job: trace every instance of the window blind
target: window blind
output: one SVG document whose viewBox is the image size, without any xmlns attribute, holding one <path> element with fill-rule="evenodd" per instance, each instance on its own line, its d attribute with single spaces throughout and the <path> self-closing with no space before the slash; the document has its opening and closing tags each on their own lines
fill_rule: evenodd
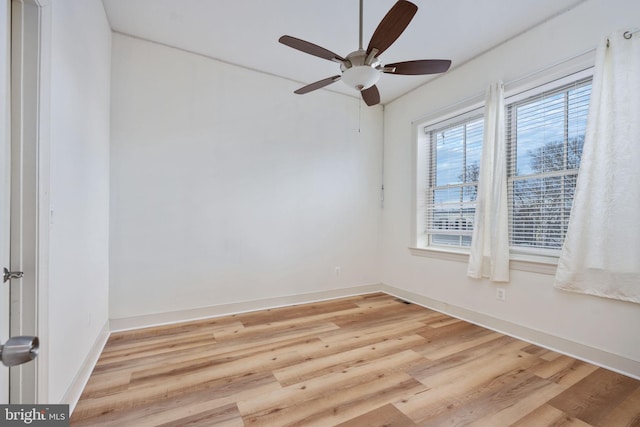
<svg viewBox="0 0 640 427">
<path fill-rule="evenodd" d="M 555 89 L 538 93 L 514 103 L 507 103 L 506 122 L 506 131 L 508 155 L 508 193 L 509 201 L 510 241 L 512 249 L 533 250 L 561 250 L 567 229 L 584 141 L 591 88 L 591 77 Z"/>
<path fill-rule="evenodd" d="M 428 136 L 426 140 L 428 153 L 427 160 L 427 184 L 426 205 L 424 221 L 429 246 L 460 246 L 465 247 L 470 245 L 472 235 L 483 135 L 483 115 L 477 112 L 456 122 L 450 122 L 440 126 L 436 125 L 424 129 Z"/>
</svg>

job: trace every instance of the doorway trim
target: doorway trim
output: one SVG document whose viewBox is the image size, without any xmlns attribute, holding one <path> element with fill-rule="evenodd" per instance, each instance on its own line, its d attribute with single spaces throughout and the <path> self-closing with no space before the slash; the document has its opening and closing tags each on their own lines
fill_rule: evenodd
<svg viewBox="0 0 640 427">
<path fill-rule="evenodd" d="M 11 284 L 11 335 L 36 335 L 40 337 L 40 350 L 35 362 L 10 369 L 10 403 L 49 403 L 49 385 L 48 304 L 50 207 L 49 198 L 50 173 L 49 169 L 51 42 L 51 0 L 12 0 L 11 23 L 12 44 L 11 63 L 11 144 L 12 150 L 11 171 L 11 270 L 24 271 L 24 278 Z"/>
<path fill-rule="evenodd" d="M 0 128 L 0 248 L 0 258 L 2 267 L 9 267 L 10 255 L 9 247 L 10 187 L 10 78 L 10 46 L 11 0 L 0 0 L 1 5 L 0 16 Z M 9 309 L 10 305 L 9 286 L 3 282 L 0 288 L 0 345 L 9 339 Z M 0 404 L 9 403 L 9 369 L 0 368 Z"/>
</svg>

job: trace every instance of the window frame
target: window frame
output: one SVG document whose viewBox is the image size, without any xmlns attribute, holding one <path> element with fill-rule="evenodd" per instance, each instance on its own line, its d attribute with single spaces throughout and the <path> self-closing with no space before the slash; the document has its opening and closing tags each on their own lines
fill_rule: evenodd
<svg viewBox="0 0 640 427">
<path fill-rule="evenodd" d="M 421 236 L 425 236 L 424 205 L 426 190 L 427 175 L 431 171 L 425 171 L 426 155 L 423 149 L 427 136 L 423 129 L 436 125 L 463 119 L 464 116 L 480 110 L 484 113 L 485 102 L 483 93 L 474 96 L 412 122 L 413 134 L 413 200 L 410 244 L 407 250 L 414 256 L 468 263 L 470 247 L 428 246 Z M 505 117 L 506 115 L 506 106 L 517 100 L 524 100 L 535 91 L 550 90 L 589 77 L 593 77 L 593 54 L 583 54 L 570 61 L 566 61 L 545 69 L 514 80 L 505 84 Z M 510 269 L 551 275 L 555 274 L 559 253 L 552 253 L 548 251 L 521 251 L 517 249 L 510 250 Z"/>
</svg>

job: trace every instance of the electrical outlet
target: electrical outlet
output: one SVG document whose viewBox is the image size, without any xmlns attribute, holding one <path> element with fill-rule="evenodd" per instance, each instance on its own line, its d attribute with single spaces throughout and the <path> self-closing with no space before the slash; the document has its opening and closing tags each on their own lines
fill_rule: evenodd
<svg viewBox="0 0 640 427">
<path fill-rule="evenodd" d="M 341 268 L 338 266 L 336 267 L 335 268 L 335 275 L 338 276 L 339 276 L 341 272 Z"/>
<path fill-rule="evenodd" d="M 506 290 L 503 288 L 497 288 L 496 291 L 496 299 L 501 301 L 505 301 L 506 299 Z"/>
</svg>

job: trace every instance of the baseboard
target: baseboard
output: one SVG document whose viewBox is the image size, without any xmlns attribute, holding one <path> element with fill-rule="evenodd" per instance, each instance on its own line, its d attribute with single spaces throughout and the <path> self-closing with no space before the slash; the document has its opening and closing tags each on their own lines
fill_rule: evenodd
<svg viewBox="0 0 640 427">
<path fill-rule="evenodd" d="M 65 404 L 69 404 L 69 414 L 71 415 L 76 406 L 85 387 L 110 335 L 109 326 L 109 322 L 107 321 L 99 333 L 93 345 L 83 363 L 80 369 L 74 378 L 70 386 L 64 396 L 61 403 Z"/>
<path fill-rule="evenodd" d="M 176 323 L 248 312 L 305 303 L 309 303 L 382 291 L 380 284 L 362 286 L 285 296 L 226 304 L 185 310 L 115 319 L 110 319 L 110 331 L 115 332 Z"/>
<path fill-rule="evenodd" d="M 619 373 L 640 380 L 640 362 L 596 348 L 510 322 L 487 315 L 445 303 L 419 294 L 382 284 L 379 290 L 402 299 L 478 325 L 548 349 Z"/>
</svg>

